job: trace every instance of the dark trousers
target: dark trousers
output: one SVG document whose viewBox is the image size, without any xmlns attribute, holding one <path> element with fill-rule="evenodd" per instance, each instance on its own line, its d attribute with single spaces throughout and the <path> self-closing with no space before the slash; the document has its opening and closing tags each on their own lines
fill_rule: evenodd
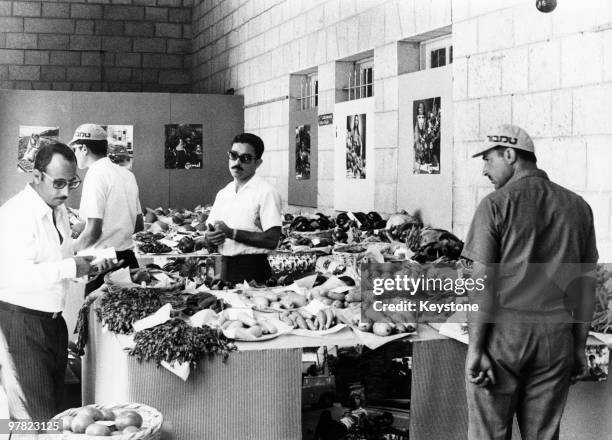
<svg viewBox="0 0 612 440">
<path fill-rule="evenodd" d="M 271 269 L 267 259 L 267 254 L 248 254 L 250 255 L 222 256 L 221 280 L 236 283 L 254 280 L 259 283 L 265 283 L 271 276 Z"/>
<path fill-rule="evenodd" d="M 65 320 L 60 316 L 55 318 L 35 316 L 30 314 L 16 311 L 9 311 L 0 309 L 0 328 L 6 340 L 8 348 L 8 357 L 12 359 L 16 376 L 10 378 L 11 382 L 15 379 L 20 386 L 25 399 L 24 406 L 32 420 L 49 420 L 59 412 L 64 392 L 64 382 L 67 359 L 68 335 Z M 13 415 L 14 408 L 22 406 L 17 391 L 12 388 L 7 391 L 9 410 Z M 6 371 L 2 374 L 11 374 L 14 372 Z"/>
<path fill-rule="evenodd" d="M 123 260 L 123 262 L 120 267 L 128 267 L 131 269 L 136 269 L 139 267 L 137 259 L 133 251 L 131 250 L 127 250 L 123 251 L 117 251 L 116 253 L 118 261 Z M 104 282 L 104 275 L 107 273 L 102 273 L 92 280 L 87 283 L 85 287 L 85 296 L 101 287 Z"/>
<path fill-rule="evenodd" d="M 516 415 L 523 440 L 557 440 L 559 436 L 559 427 L 569 389 L 569 380 L 573 365 L 573 340 L 571 324 L 530 323 L 526 322 L 493 323 L 488 337 L 487 351 L 490 356 L 497 385 L 489 387 L 490 393 L 466 381 L 466 386 L 469 418 L 468 433 L 468 440 L 506 440 L 511 438 L 513 416 Z"/>
</svg>

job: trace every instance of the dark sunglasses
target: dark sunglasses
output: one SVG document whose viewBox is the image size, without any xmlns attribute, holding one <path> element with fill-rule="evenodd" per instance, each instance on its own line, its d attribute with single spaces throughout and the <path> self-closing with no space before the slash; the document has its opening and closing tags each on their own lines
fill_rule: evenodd
<svg viewBox="0 0 612 440">
<path fill-rule="evenodd" d="M 246 153 L 242 154 L 240 154 L 237 152 L 233 150 L 229 150 L 228 152 L 228 156 L 230 160 L 234 161 L 238 160 L 242 163 L 244 164 L 248 164 L 252 162 L 255 158 L 255 156 Z"/>
<path fill-rule="evenodd" d="M 78 188 L 81 183 L 80 177 L 76 177 L 70 180 L 62 179 L 61 178 L 57 179 L 54 178 L 43 171 L 40 172 L 50 179 L 52 179 L 53 188 L 58 189 L 62 189 L 67 186 L 71 190 Z"/>
</svg>

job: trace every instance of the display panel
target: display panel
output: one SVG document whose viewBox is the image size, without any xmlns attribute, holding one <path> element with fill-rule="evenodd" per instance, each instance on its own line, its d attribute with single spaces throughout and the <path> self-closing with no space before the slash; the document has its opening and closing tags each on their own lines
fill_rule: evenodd
<svg viewBox="0 0 612 440">
<path fill-rule="evenodd" d="M 366 114 L 355 114 L 346 117 L 346 178 L 362 179 L 366 179 Z"/>
<path fill-rule="evenodd" d="M 416 174 L 440 174 L 440 145 L 441 123 L 441 102 L 440 97 L 418 100 L 413 102 L 414 149 L 414 163 L 413 172 Z"/>
<path fill-rule="evenodd" d="M 194 168 L 198 169 L 202 168 L 202 124 L 167 124 L 165 127 L 165 146 L 164 163 L 166 169 L 190 169 Z"/>
<path fill-rule="evenodd" d="M 301 125 L 296 127 L 295 146 L 295 180 L 309 180 L 311 173 L 311 129 L 310 125 Z"/>
<path fill-rule="evenodd" d="M 28 126 L 19 126 L 18 151 L 18 161 L 17 166 L 19 171 L 27 173 L 32 171 L 34 167 L 34 162 L 36 155 L 40 148 L 49 143 L 55 142 L 59 142 L 59 127 L 39 126 Z"/>
</svg>

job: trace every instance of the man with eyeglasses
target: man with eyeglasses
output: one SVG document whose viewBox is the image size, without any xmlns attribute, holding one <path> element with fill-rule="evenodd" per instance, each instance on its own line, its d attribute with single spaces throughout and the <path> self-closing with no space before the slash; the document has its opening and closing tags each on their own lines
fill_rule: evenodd
<svg viewBox="0 0 612 440">
<path fill-rule="evenodd" d="M 138 262 L 132 250 L 133 246 L 132 234 L 141 230 L 144 226 L 138 188 L 134 174 L 126 169 L 115 164 L 107 157 L 108 149 L 107 133 L 101 126 L 93 124 L 84 124 L 76 128 L 73 139 L 68 144 L 74 149 L 79 169 L 88 169 L 83 186 L 79 211 L 80 218 L 86 221 L 86 226 L 76 242 L 75 246 L 77 250 L 89 248 L 97 249 L 114 248 L 123 267 L 138 268 Z M 87 284 L 85 291 L 86 295 L 100 287 L 104 283 L 102 274 Z"/>
<path fill-rule="evenodd" d="M 251 133 L 241 133 L 233 139 L 231 148 L 228 152 L 229 170 L 234 180 L 218 192 L 207 222 L 210 230 L 205 235 L 204 240 L 207 245 L 217 246 L 223 258 L 221 279 L 231 282 L 251 281 L 264 282 L 271 276 L 271 270 L 266 255 L 277 246 L 280 238 L 282 222 L 281 213 L 281 197 L 275 188 L 256 174 L 256 170 L 262 163 L 264 144 L 261 138 Z"/>
<path fill-rule="evenodd" d="M 32 181 L 23 190 L 0 207 L 0 241 L 4 249 L 0 254 L 0 330 L 4 336 L 9 353 L 4 352 L 2 358 L 12 360 L 3 366 L 3 380 L 14 385 L 7 389 L 10 412 L 24 415 L 19 409 L 24 407 L 31 419 L 37 421 L 47 420 L 57 413 L 63 397 L 64 378 L 67 361 L 68 334 L 62 314 L 68 281 L 98 271 L 109 269 L 113 265 L 107 259 L 94 266 L 91 257 L 74 257 L 67 211 L 64 205 L 71 191 L 80 185 L 74 153 L 68 146 L 55 142 L 41 148 L 35 158 Z"/>
</svg>

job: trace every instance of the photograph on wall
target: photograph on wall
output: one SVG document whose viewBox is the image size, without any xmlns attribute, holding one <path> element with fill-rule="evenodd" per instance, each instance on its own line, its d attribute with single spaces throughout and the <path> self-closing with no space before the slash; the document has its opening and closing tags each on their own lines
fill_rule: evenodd
<svg viewBox="0 0 612 440">
<path fill-rule="evenodd" d="M 35 157 L 40 148 L 45 145 L 52 142 L 59 142 L 59 127 L 35 126 L 20 126 L 19 130 L 18 149 L 18 170 L 22 172 L 30 172 L 33 170 Z"/>
<path fill-rule="evenodd" d="M 112 162 L 125 167 L 131 169 L 134 155 L 133 138 L 133 125 L 108 125 L 106 126 L 101 126 L 107 131 L 108 149 L 108 157 Z"/>
<path fill-rule="evenodd" d="M 202 124 L 167 124 L 165 127 L 165 152 L 164 161 L 166 169 L 198 169 L 202 168 Z"/>
<path fill-rule="evenodd" d="M 440 126 L 441 118 L 440 97 L 413 101 L 414 146 L 414 174 L 440 174 Z"/>
<path fill-rule="evenodd" d="M 295 176 L 296 180 L 310 180 L 311 163 L 310 159 L 311 149 L 311 129 L 310 125 L 302 125 L 296 127 L 295 148 L 296 146 L 295 171 Z"/>
<path fill-rule="evenodd" d="M 362 179 L 366 179 L 366 113 L 362 114 L 350 115 L 346 117 L 346 178 Z"/>
</svg>

